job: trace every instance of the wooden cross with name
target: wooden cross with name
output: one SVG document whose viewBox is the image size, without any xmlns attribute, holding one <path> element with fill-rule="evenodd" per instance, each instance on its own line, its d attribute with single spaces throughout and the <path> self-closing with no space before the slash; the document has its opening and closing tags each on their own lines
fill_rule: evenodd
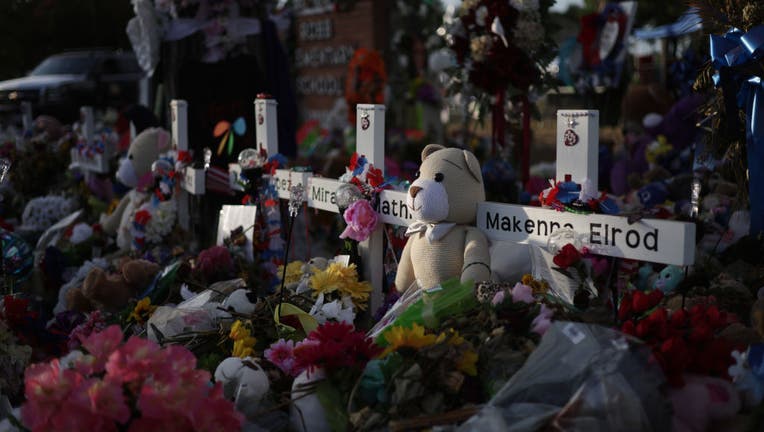
<svg viewBox="0 0 764 432">
<path fill-rule="evenodd" d="M 477 225 L 492 242 L 530 243 L 545 246 L 550 235 L 559 228 L 567 227 L 583 235 L 583 243 L 593 254 L 683 266 L 693 265 L 694 261 L 695 224 L 655 219 L 643 219 L 630 224 L 626 217 L 596 214 L 582 215 L 535 207 L 483 201 L 477 208 Z M 587 179 L 593 184 L 597 185 L 598 163 L 599 112 L 590 110 L 562 110 L 557 113 L 557 158 L 556 181 L 571 181 L 582 183 Z M 341 183 L 337 180 L 289 170 L 277 170 L 275 176 L 276 189 L 281 199 L 289 199 L 290 185 L 306 184 L 307 205 L 313 208 L 337 213 L 336 192 Z M 369 162 L 384 171 L 384 105 L 357 105 L 357 152 L 365 156 Z M 382 233 L 379 229 L 360 247 L 365 271 L 364 277 L 375 287 L 371 299 L 371 311 L 382 304 L 383 257 Z M 406 205 L 406 192 L 387 190 L 380 193 L 379 208 L 380 221 L 387 224 L 406 226 L 414 220 Z M 274 128 L 258 128 L 257 143 L 266 145 L 271 155 L 277 153 L 277 139 Z M 276 123 L 275 104 L 272 110 L 263 110 L 263 124 Z M 232 179 L 236 176 L 236 166 L 232 166 Z"/>
</svg>

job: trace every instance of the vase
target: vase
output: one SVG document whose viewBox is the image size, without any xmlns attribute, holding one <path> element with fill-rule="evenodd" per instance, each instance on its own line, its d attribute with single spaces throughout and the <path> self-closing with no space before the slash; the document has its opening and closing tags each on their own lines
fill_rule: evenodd
<svg viewBox="0 0 764 432">
<path fill-rule="evenodd" d="M 324 408 L 314 390 L 305 390 L 304 387 L 309 385 L 326 377 L 325 371 L 321 368 L 315 368 L 311 371 L 303 371 L 294 379 L 291 392 L 290 419 L 292 430 L 300 432 L 330 432 L 331 428 L 328 422 Z"/>
</svg>

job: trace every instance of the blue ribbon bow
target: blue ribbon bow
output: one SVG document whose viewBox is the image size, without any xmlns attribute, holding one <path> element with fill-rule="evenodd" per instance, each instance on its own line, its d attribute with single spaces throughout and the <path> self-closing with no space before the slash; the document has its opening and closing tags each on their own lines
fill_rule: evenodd
<svg viewBox="0 0 764 432">
<path fill-rule="evenodd" d="M 710 49 L 712 62 L 717 71 L 713 78 L 716 86 L 721 88 L 724 95 L 725 107 L 728 114 L 728 127 L 733 131 L 739 130 L 736 113 L 738 108 L 744 109 L 746 116 L 745 133 L 746 131 L 749 181 L 749 195 L 751 218 L 750 234 L 756 236 L 764 231 L 764 168 L 764 108 L 764 90 L 761 77 L 751 73 L 742 71 L 742 67 L 754 64 L 764 57 L 764 24 L 751 29 L 746 33 L 734 28 L 723 36 L 710 35 Z"/>
</svg>

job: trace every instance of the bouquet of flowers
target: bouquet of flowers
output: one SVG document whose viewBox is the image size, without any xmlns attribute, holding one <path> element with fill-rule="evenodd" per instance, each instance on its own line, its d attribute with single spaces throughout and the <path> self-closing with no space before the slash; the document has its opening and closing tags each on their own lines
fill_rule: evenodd
<svg viewBox="0 0 764 432">
<path fill-rule="evenodd" d="M 639 338 L 652 348 L 654 357 L 663 370 L 670 385 L 680 387 L 684 385 L 683 373 L 690 373 L 726 377 L 729 366 L 733 363 L 732 352 L 736 347 L 734 343 L 725 339 L 719 335 L 722 330 L 735 321 L 734 317 L 719 309 L 714 304 L 697 304 L 688 310 L 682 309 L 671 311 L 663 307 L 656 307 L 664 297 L 661 290 L 654 290 L 648 293 L 637 291 L 626 294 L 621 300 L 618 313 L 622 332 Z"/>
<path fill-rule="evenodd" d="M 453 329 L 447 329 L 441 332 L 429 333 L 420 325 L 414 324 L 410 327 L 392 326 L 383 336 L 386 347 L 378 358 L 367 363 L 358 389 L 356 405 L 366 407 L 350 417 L 354 420 L 354 426 L 363 430 L 384 424 L 388 420 L 404 419 L 424 414 L 442 413 L 461 406 L 466 401 L 478 402 L 480 391 L 476 383 L 478 352 L 472 344 Z"/>
<path fill-rule="evenodd" d="M 134 431 L 183 429 L 190 431 L 239 430 L 244 419 L 223 396 L 220 384 L 210 385 L 210 372 L 196 369 L 196 357 L 185 348 L 175 345 L 164 348 L 148 340 L 133 336 L 123 343 L 123 334 L 119 326 L 110 326 L 101 332 L 92 334 L 81 341 L 86 352 L 75 350 L 62 358 L 29 366 L 24 375 L 26 403 L 21 407 L 21 418 L 23 425 L 33 431 L 60 430 L 121 430 Z"/>
</svg>

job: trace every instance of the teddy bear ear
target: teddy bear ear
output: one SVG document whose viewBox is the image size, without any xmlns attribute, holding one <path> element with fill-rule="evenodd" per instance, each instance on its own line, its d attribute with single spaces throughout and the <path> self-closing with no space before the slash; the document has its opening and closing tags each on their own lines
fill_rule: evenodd
<svg viewBox="0 0 764 432">
<path fill-rule="evenodd" d="M 171 146 L 171 137 L 169 133 L 163 129 L 157 127 L 157 147 L 160 153 L 170 150 Z"/>
<path fill-rule="evenodd" d="M 478 182 L 478 183 L 482 183 L 482 174 L 480 164 L 474 154 L 466 150 L 463 150 L 463 154 L 465 159 L 466 165 L 470 173 Z"/>
<path fill-rule="evenodd" d="M 439 150 L 445 149 L 446 148 L 442 145 L 438 144 L 428 144 L 423 150 L 421 154 L 421 160 L 423 161 L 429 156 L 433 153 Z"/>
</svg>

